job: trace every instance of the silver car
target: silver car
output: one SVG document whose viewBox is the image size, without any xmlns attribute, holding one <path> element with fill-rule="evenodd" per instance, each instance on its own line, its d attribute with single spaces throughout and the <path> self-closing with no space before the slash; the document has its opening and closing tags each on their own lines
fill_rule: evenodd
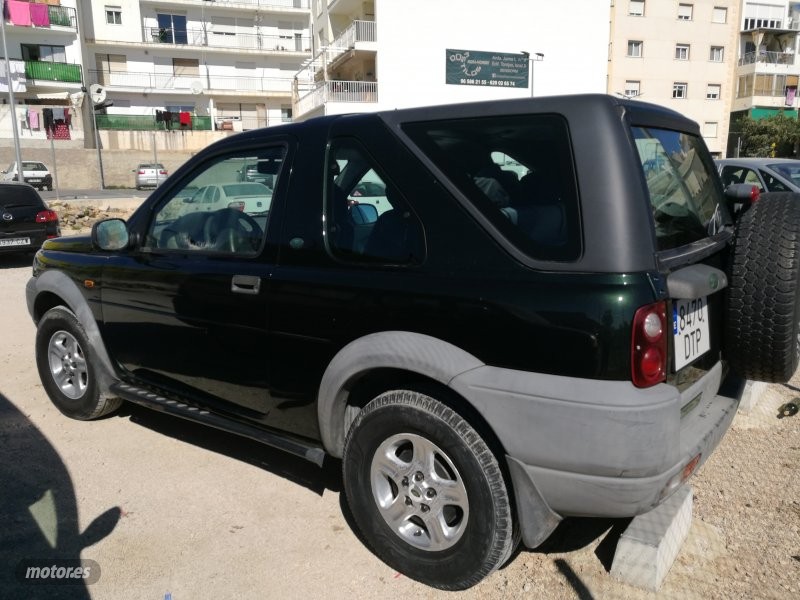
<svg viewBox="0 0 800 600">
<path fill-rule="evenodd" d="M 143 163 L 138 165 L 138 168 L 133 170 L 135 174 L 135 186 L 137 190 L 147 187 L 158 187 L 168 176 L 168 172 L 161 163 Z"/>
<path fill-rule="evenodd" d="M 732 158 L 715 160 L 724 187 L 737 183 L 746 183 L 755 185 L 763 192 L 791 192 L 800 193 L 800 160 L 776 158 Z"/>
</svg>

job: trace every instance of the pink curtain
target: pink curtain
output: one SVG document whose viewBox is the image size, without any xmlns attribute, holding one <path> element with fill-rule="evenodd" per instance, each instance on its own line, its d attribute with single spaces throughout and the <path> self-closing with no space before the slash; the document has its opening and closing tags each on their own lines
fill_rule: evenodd
<svg viewBox="0 0 800 600">
<path fill-rule="evenodd" d="M 30 18 L 33 25 L 39 27 L 50 27 L 49 12 L 49 6 L 46 4 L 30 4 Z"/>
<path fill-rule="evenodd" d="M 18 0 L 6 0 L 6 14 L 10 22 L 15 25 L 26 26 L 30 26 L 32 25 L 29 7 L 33 6 L 27 2 L 23 2 Z"/>
</svg>

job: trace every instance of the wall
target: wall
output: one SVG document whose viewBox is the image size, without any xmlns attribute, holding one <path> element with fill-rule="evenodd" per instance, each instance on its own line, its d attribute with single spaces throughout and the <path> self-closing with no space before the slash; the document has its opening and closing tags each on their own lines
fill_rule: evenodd
<svg viewBox="0 0 800 600">
<path fill-rule="evenodd" d="M 21 152 L 22 160 L 37 160 L 45 163 L 54 177 L 58 176 L 58 184 L 61 190 L 99 189 L 100 185 L 98 158 L 96 150 L 77 148 L 55 148 L 55 170 L 53 162 L 53 155 L 49 147 L 30 147 L 23 145 Z M 141 162 L 153 162 L 153 152 L 126 150 L 104 150 L 102 154 L 103 168 L 106 187 L 134 187 L 134 175 L 131 171 Z M 193 152 L 158 151 L 158 162 L 164 165 L 170 174 L 192 156 Z M 15 160 L 13 145 L 0 147 L 0 169 L 4 169 Z"/>
</svg>

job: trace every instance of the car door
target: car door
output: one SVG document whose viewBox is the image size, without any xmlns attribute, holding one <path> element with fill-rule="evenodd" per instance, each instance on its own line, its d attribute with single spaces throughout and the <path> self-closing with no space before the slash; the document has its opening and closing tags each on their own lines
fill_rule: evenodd
<svg viewBox="0 0 800 600">
<path fill-rule="evenodd" d="M 208 211 L 206 201 L 185 201 L 198 196 L 186 192 L 208 186 L 206 192 L 219 193 L 215 183 L 235 182 L 244 163 L 266 158 L 276 169 L 277 193 L 285 193 L 285 166 L 290 159 L 292 145 L 286 140 L 276 140 L 256 147 L 232 150 L 203 160 L 161 194 L 151 196 L 153 203 L 146 223 L 140 224 L 140 245 L 126 253 L 114 255 L 104 270 L 102 290 L 104 333 L 109 352 L 131 379 L 192 399 L 203 406 L 229 411 L 251 419 L 262 420 L 270 413 L 269 381 L 270 350 L 267 338 L 268 299 L 266 290 L 273 268 L 275 253 L 269 237 L 275 235 L 277 224 L 268 213 L 251 216 L 243 211 L 225 207 Z"/>
</svg>

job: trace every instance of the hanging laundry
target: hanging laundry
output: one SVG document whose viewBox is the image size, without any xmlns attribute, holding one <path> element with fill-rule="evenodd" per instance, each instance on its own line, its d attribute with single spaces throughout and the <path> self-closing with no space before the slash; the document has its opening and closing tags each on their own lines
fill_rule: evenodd
<svg viewBox="0 0 800 600">
<path fill-rule="evenodd" d="M 64 121 L 65 119 L 65 109 L 62 107 L 56 107 L 52 109 L 54 122 L 55 121 Z"/>
<path fill-rule="evenodd" d="M 48 133 L 48 140 L 50 136 L 50 132 L 54 127 L 54 123 L 53 112 L 51 108 L 46 108 L 42 110 L 42 116 L 44 128 Z"/>
<path fill-rule="evenodd" d="M 6 0 L 6 14 L 8 19 L 13 25 L 22 26 L 32 26 L 30 11 L 31 4 L 18 0 Z"/>
<path fill-rule="evenodd" d="M 27 110 L 27 120 L 29 127 L 29 129 L 33 130 L 35 129 L 39 130 L 39 113 L 32 109 Z"/>
<path fill-rule="evenodd" d="M 33 26 L 42 27 L 50 27 L 49 10 L 49 6 L 46 4 L 35 4 L 31 3 L 29 6 L 30 10 L 30 19 Z"/>
<path fill-rule="evenodd" d="M 165 126 L 167 130 L 171 130 L 172 126 L 173 113 L 170 111 L 164 111 L 162 114 L 163 120 L 165 124 Z"/>
<path fill-rule="evenodd" d="M 179 114 L 179 122 L 181 127 L 191 127 L 191 114 L 186 111 L 181 111 Z"/>
<path fill-rule="evenodd" d="M 71 113 L 69 109 L 65 109 L 64 121 L 67 126 L 67 127 L 72 128 L 71 121 L 71 117 L 72 117 Z"/>
</svg>

